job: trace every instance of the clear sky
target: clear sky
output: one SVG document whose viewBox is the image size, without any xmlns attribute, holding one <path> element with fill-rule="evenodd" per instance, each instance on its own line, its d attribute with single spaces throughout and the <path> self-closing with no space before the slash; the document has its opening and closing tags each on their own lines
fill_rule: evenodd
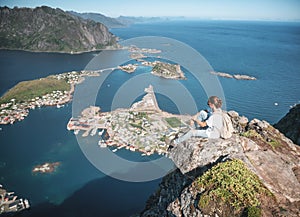
<svg viewBox="0 0 300 217">
<path fill-rule="evenodd" d="M 235 19 L 252 19 L 291 20 L 300 20 L 300 0 L 146 0 L 148 1 L 142 0 L 0 0 L 0 5 L 5 6 L 12 7 L 16 6 L 21 7 L 34 7 L 44 5 L 65 10 L 72 10 L 78 12 L 92 12 L 101 13 L 107 16 L 113 17 L 117 17 L 121 15 L 128 16 L 181 16 L 197 18 Z"/>
</svg>

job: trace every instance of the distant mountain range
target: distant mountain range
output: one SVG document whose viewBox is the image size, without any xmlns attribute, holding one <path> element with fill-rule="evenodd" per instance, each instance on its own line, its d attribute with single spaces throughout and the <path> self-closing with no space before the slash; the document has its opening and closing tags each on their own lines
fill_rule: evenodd
<svg viewBox="0 0 300 217">
<path fill-rule="evenodd" d="M 80 13 L 72 11 L 68 11 L 70 14 L 81 17 L 81 18 L 93 20 L 97 22 L 103 23 L 105 25 L 110 28 L 116 28 L 125 27 L 132 24 L 139 23 L 157 22 L 173 20 L 181 20 L 185 18 L 183 17 L 142 17 L 124 16 L 120 16 L 116 18 L 111 18 L 99 13 Z"/>
<path fill-rule="evenodd" d="M 72 11 L 66 12 L 58 8 L 55 9 L 47 6 L 43 6 L 34 8 L 20 8 L 16 7 L 12 9 L 5 6 L 0 8 L 0 49 L 11 49 L 35 51 L 46 52 L 82 52 L 102 49 L 108 46 L 116 45 L 117 38 L 113 34 L 109 32 L 108 28 L 116 28 L 125 27 L 129 25 L 137 23 L 156 22 L 183 19 L 185 17 L 133 17 L 121 16 L 117 18 L 111 18 L 98 13 L 79 13 Z"/>
<path fill-rule="evenodd" d="M 128 25 L 136 23 L 141 23 L 158 22 L 174 20 L 179 20 L 186 19 L 183 17 L 141 17 L 123 16 L 118 16 L 120 17 L 116 18 L 117 20 L 125 25 Z"/>
<path fill-rule="evenodd" d="M 103 15 L 99 13 L 80 13 L 72 11 L 68 11 L 68 13 L 69 13 L 76 16 L 80 17 L 84 19 L 88 19 L 93 20 L 97 22 L 99 22 L 103 24 L 109 28 L 114 28 L 125 27 L 124 23 L 115 18 L 111 18 Z"/>
<path fill-rule="evenodd" d="M 95 50 L 108 46 L 116 44 L 116 37 L 108 31 L 108 29 L 104 24 L 90 20 L 83 19 L 77 16 L 72 15 L 60 9 L 55 9 L 45 6 L 34 8 L 16 8 L 11 9 L 7 7 L 0 7 L 0 49 L 17 49 L 35 51 L 64 52 L 79 52 Z"/>
</svg>

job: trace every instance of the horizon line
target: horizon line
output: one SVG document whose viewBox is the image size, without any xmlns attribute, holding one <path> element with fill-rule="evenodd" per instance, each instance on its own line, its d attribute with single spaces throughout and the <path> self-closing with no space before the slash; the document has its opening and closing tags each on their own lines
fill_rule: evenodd
<svg viewBox="0 0 300 217">
<path fill-rule="evenodd" d="M 1 6 L 0 4 L 0 7 L 7 7 L 11 9 L 16 8 L 28 8 L 33 9 L 44 6 L 55 9 L 60 9 L 66 12 L 70 12 L 72 11 L 78 13 L 87 13 L 100 14 L 106 17 L 116 19 L 120 17 L 142 18 L 150 19 L 151 18 L 163 18 L 167 19 L 167 18 L 191 20 L 209 20 L 214 21 L 212 20 L 219 21 L 248 21 L 277 22 L 300 22 L 300 19 L 296 19 L 272 18 L 237 18 L 231 17 L 233 18 L 227 17 L 223 17 L 225 18 L 219 17 L 206 17 L 196 16 L 176 15 L 151 15 L 147 16 L 139 15 L 122 15 L 122 14 L 116 17 L 107 15 L 105 13 L 92 11 L 84 12 L 80 12 L 73 10 L 65 10 L 59 7 L 55 8 L 47 5 L 43 5 L 34 7 L 18 6 L 10 7 L 6 5 Z"/>
</svg>

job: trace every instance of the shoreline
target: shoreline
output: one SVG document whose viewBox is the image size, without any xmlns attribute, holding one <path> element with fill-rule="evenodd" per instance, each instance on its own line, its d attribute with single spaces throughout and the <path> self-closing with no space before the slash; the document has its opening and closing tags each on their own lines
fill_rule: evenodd
<svg viewBox="0 0 300 217">
<path fill-rule="evenodd" d="M 100 76 L 99 72 L 93 71 L 82 71 L 77 72 L 77 71 L 68 72 L 54 75 L 50 75 L 58 80 L 63 79 L 67 79 L 67 82 L 70 86 L 70 90 L 68 91 L 55 90 L 50 93 L 37 97 L 32 98 L 31 100 L 27 100 L 23 102 L 15 102 L 15 99 L 12 99 L 8 102 L 0 104 L 0 125 L 4 125 L 11 124 L 15 123 L 17 121 L 21 121 L 25 119 L 29 115 L 29 111 L 35 109 L 36 107 L 40 108 L 44 106 L 55 106 L 58 108 L 65 106 L 68 103 L 72 101 L 74 91 L 76 85 L 82 83 L 85 79 L 86 76 Z"/>
<path fill-rule="evenodd" d="M 59 108 L 70 102 L 72 99 L 75 88 L 76 85 L 84 81 L 84 76 L 100 76 L 99 72 L 100 73 L 106 69 L 91 71 L 84 71 L 86 70 L 68 72 L 47 76 L 59 80 L 65 79 L 64 80 L 71 85 L 69 91 L 55 90 L 44 95 L 39 95 L 30 99 L 22 100 L 16 100 L 14 94 L 9 100 L 2 103 L 0 107 L 0 124 L 13 124 L 14 122 L 24 120 L 24 118 L 28 116 L 30 109 L 35 109 L 36 107 L 49 106 L 56 106 Z M 167 79 L 185 79 L 184 73 L 180 70 L 180 65 L 175 65 L 168 63 L 157 61 L 151 62 L 144 60 L 138 60 L 144 65 L 148 65 L 152 67 L 152 68 L 159 64 L 162 68 L 160 73 L 151 71 L 151 74 Z M 131 54 L 138 54 L 139 56 L 144 53 L 160 53 L 160 50 L 132 47 L 118 47 L 110 50 L 119 50 L 128 49 Z M 121 66 L 117 66 L 111 69 L 119 69 L 125 72 L 129 73 L 133 73 L 139 65 L 135 64 L 128 64 Z M 27 51 L 21 50 L 24 52 L 29 52 Z M 108 50 L 107 48 L 102 50 Z M 41 53 L 47 53 L 46 51 Z"/>
<path fill-rule="evenodd" d="M 121 50 L 123 49 L 118 47 L 116 48 L 111 47 L 111 48 L 96 49 L 83 51 L 50 51 L 44 51 L 32 50 L 26 49 L 8 48 L 0 48 L 0 51 L 21 51 L 31 53 L 41 53 L 58 54 L 67 54 L 76 55 L 90 53 L 97 52 L 101 52 L 107 50 Z"/>
<path fill-rule="evenodd" d="M 110 112 L 101 112 L 101 108 L 96 106 L 91 106 L 84 109 L 78 117 L 72 117 L 67 124 L 67 129 L 74 132 L 75 135 L 82 131 L 81 137 L 95 136 L 99 136 L 98 144 L 99 148 L 111 147 L 113 152 L 115 152 L 123 148 L 127 149 L 133 152 L 140 152 L 142 156 L 149 156 L 155 153 L 159 155 L 167 155 L 169 146 L 168 142 L 166 142 L 166 138 L 174 137 L 188 128 L 187 123 L 190 119 L 190 116 L 186 115 L 178 115 L 169 113 L 161 110 L 158 105 L 152 85 L 151 85 L 145 89 L 146 94 L 141 101 L 136 102 L 129 108 L 118 109 Z"/>
</svg>

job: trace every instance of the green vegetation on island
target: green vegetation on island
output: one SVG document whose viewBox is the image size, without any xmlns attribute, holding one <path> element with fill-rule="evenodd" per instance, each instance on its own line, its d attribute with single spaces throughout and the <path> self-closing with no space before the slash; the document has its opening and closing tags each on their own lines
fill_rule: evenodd
<svg viewBox="0 0 300 217">
<path fill-rule="evenodd" d="M 0 104 L 10 102 L 13 98 L 17 104 L 17 102 L 24 102 L 28 101 L 37 97 L 41 97 L 54 91 L 70 91 L 70 84 L 68 84 L 66 80 L 61 79 L 61 80 L 56 79 L 52 76 L 48 77 L 34 80 L 21 82 L 16 85 L 3 95 L 0 99 Z"/>
<path fill-rule="evenodd" d="M 167 63 L 163 62 L 156 61 L 152 64 L 154 64 L 152 71 L 152 72 L 154 75 L 166 78 L 173 79 L 186 79 L 184 74 L 182 70 L 181 69 L 180 65 Z"/>
<path fill-rule="evenodd" d="M 24 119 L 28 114 L 30 109 L 35 109 L 36 107 L 49 106 L 55 106 L 58 108 L 71 101 L 72 97 L 72 93 L 74 92 L 75 85 L 83 81 L 85 76 L 98 76 L 99 74 L 95 71 L 74 71 L 53 75 L 47 77 L 29 81 L 24 81 L 19 83 L 3 95 L 0 99 L 0 124 L 13 124 L 16 120 L 20 121 Z"/>
</svg>

